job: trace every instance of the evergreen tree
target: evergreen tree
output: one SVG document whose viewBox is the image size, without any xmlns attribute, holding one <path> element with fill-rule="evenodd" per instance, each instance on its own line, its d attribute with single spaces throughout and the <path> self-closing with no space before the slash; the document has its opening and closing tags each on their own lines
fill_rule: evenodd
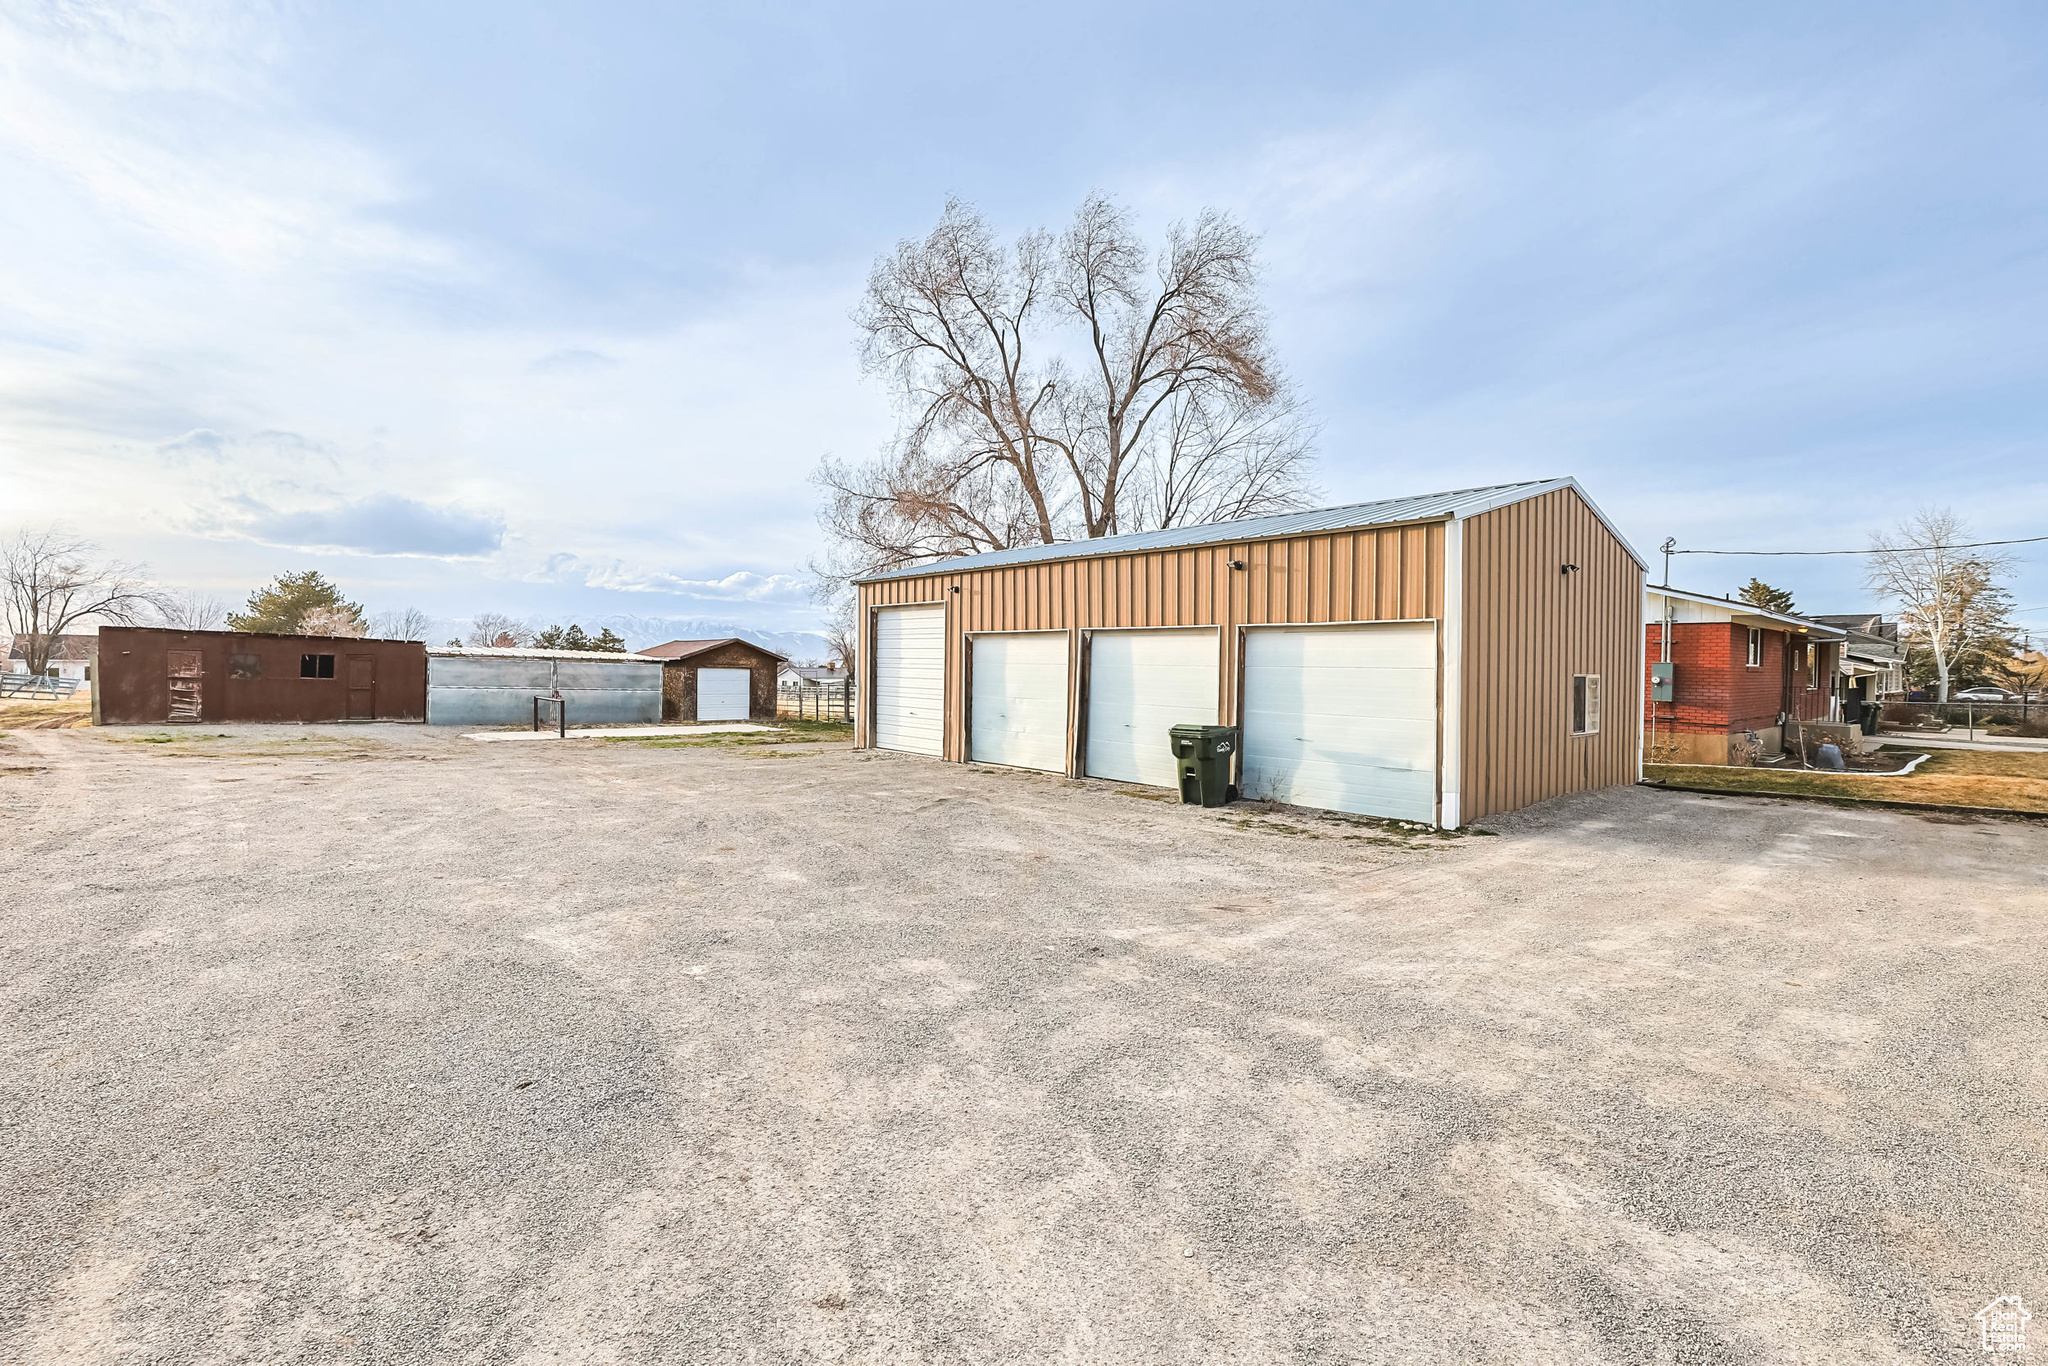
<svg viewBox="0 0 2048 1366">
<path fill-rule="evenodd" d="M 1793 596 L 1790 592 L 1773 587 L 1753 577 L 1736 595 L 1739 600 L 1766 611 L 1788 614 L 1795 612 Z"/>
<path fill-rule="evenodd" d="M 626 642 L 609 628 L 604 628 L 597 637 L 588 635 L 580 625 L 573 624 L 565 628 L 554 624 L 533 638 L 533 647 L 539 649 L 620 653 L 626 653 Z"/>
<path fill-rule="evenodd" d="M 290 634 L 298 632 L 309 614 L 317 614 L 329 633 L 362 635 L 364 628 L 361 605 L 345 601 L 339 589 L 317 571 L 311 570 L 295 573 L 284 573 L 249 597 L 245 613 L 229 613 L 228 624 L 233 631 Z M 354 632 L 342 632 L 333 630 L 336 617 L 356 625 Z"/>
</svg>

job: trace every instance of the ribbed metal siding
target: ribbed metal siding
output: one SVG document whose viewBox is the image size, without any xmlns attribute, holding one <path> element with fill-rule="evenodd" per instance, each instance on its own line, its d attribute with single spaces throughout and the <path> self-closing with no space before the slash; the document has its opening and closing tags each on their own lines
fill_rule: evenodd
<svg viewBox="0 0 2048 1366">
<path fill-rule="evenodd" d="M 1444 526 L 1437 522 L 1253 542 L 928 574 L 872 581 L 861 586 L 863 647 L 872 646 L 872 608 L 913 603 L 943 604 L 948 610 L 946 645 L 947 716 L 944 758 L 964 757 L 961 637 L 965 632 L 1215 625 L 1224 626 L 1219 683 L 1225 718 L 1237 716 L 1237 625 L 1434 618 L 1442 614 Z M 860 745 L 872 744 L 865 709 L 857 724 Z M 1232 558 L 1246 563 L 1242 571 L 1227 567 Z"/>
<path fill-rule="evenodd" d="M 931 572 L 979 572 L 987 569 L 1086 557 L 1136 555 L 1215 544 L 1240 544 L 1474 516 L 1502 505 L 1572 485 L 1570 478 L 1491 486 L 1299 511 L 1233 522 L 1213 523 L 1047 545 L 1034 545 L 961 557 L 929 566 Z M 914 567 L 878 575 L 876 579 L 921 577 L 921 568 Z"/>
<path fill-rule="evenodd" d="M 1463 526 L 1462 813 L 1465 822 L 1574 791 L 1635 781 L 1640 736 L 1640 648 L 1643 575 L 1639 566 L 1575 491 L 1561 490 L 1469 519 Z M 1602 676 L 1602 733 L 1589 738 L 1570 735 L 1571 680 L 1579 672 Z M 1565 563 L 1579 566 L 1575 573 L 1560 572 Z"/>
<path fill-rule="evenodd" d="M 541 658 L 444 655 L 430 654 L 427 659 L 427 720 L 430 725 L 513 725 L 532 722 L 534 697 L 559 689 L 566 701 L 568 725 L 651 723 L 660 721 L 663 665 L 659 660 L 626 659 L 579 661 Z"/>
</svg>

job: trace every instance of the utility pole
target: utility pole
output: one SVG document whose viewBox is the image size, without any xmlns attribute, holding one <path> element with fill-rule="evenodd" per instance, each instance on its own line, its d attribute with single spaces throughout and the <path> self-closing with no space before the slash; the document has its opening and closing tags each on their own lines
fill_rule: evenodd
<svg viewBox="0 0 2048 1366">
<path fill-rule="evenodd" d="M 1676 547 L 1675 538 L 1667 537 L 1660 548 L 1664 558 L 1663 587 L 1669 588 L 1669 572 L 1671 556 Z"/>
</svg>

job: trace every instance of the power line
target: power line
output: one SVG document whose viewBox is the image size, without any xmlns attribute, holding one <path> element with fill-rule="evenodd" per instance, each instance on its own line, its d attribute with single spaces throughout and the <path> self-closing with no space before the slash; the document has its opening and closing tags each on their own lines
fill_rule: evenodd
<svg viewBox="0 0 2048 1366">
<path fill-rule="evenodd" d="M 1672 548 L 1664 553 L 1680 555 L 1693 554 L 1736 556 L 1820 556 L 1865 555 L 1882 553 L 1933 550 L 1951 550 L 2034 543 L 2048 541 L 2048 536 L 2033 537 L 1938 546 L 1910 546 L 1865 548 L 1861 550 L 1789 551 L 1751 551 Z"/>
</svg>

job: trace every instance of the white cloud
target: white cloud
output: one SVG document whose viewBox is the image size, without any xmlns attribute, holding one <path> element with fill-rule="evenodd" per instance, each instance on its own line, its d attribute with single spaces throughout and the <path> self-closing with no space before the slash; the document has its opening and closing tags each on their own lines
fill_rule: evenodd
<svg viewBox="0 0 2048 1366">
<path fill-rule="evenodd" d="M 596 608 L 608 595 L 657 593 L 807 612 L 794 571 L 814 548 L 808 471 L 825 450 L 868 449 L 888 430 L 885 401 L 861 388 L 846 339 L 851 271 L 818 276 L 748 263 L 740 302 L 678 311 L 659 327 L 557 323 L 561 295 L 534 287 L 486 245 L 400 226 L 411 193 L 403 167 L 317 121 L 294 103 L 286 28 L 263 6 L 79 6 L 0 15 L 0 173 L 14 210 L 0 219 L 0 472 L 13 516 L 88 524 L 110 546 L 141 545 L 166 577 L 197 582 L 230 542 L 367 555 L 482 556 L 476 570 L 512 583 L 550 553 L 573 547 L 591 566 L 572 582 Z M 416 600 L 433 601 L 437 569 L 421 564 Z"/>
<path fill-rule="evenodd" d="M 571 582 L 618 592 L 667 594 L 713 601 L 740 602 L 793 603 L 808 599 L 808 581 L 795 574 L 763 574 L 738 570 L 718 579 L 696 579 L 666 571 L 616 560 L 593 563 L 565 553 L 551 556 L 545 564 L 527 575 L 528 581 Z"/>
<path fill-rule="evenodd" d="M 503 519 L 495 514 L 429 504 L 385 492 L 351 502 L 289 510 L 273 508 L 251 500 L 241 500 L 228 527 L 234 533 L 278 547 L 376 555 L 436 558 L 478 558 L 498 551 L 506 535 Z"/>
</svg>

